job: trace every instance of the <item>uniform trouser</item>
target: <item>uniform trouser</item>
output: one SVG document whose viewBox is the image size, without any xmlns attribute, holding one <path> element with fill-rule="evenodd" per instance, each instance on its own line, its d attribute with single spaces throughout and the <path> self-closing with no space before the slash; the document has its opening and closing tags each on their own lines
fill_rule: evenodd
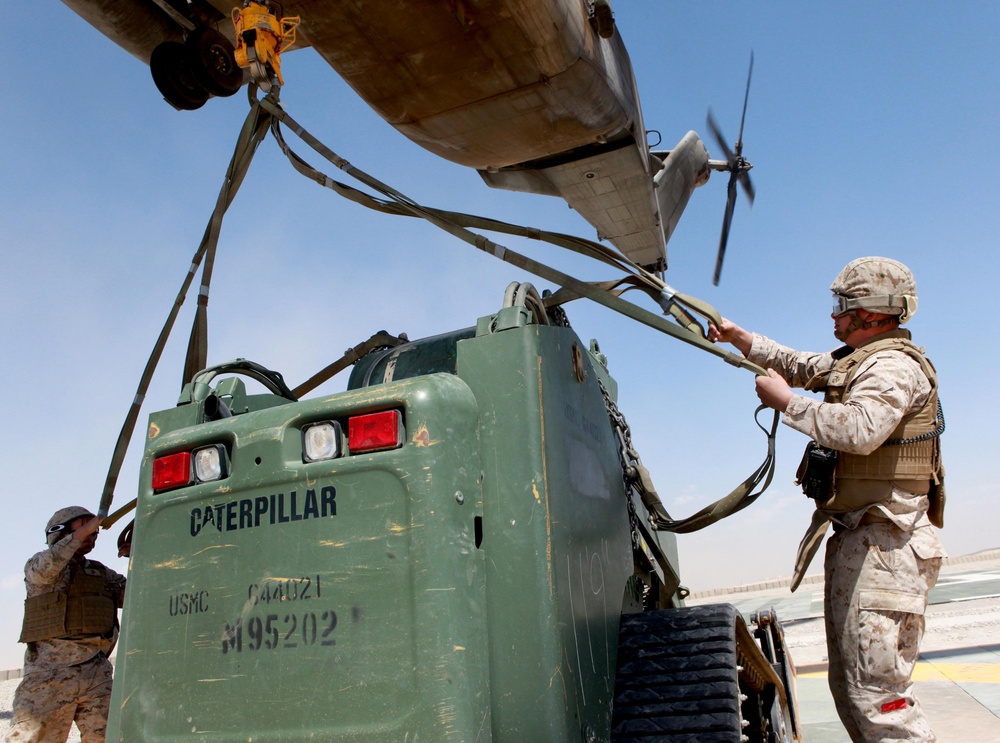
<svg viewBox="0 0 1000 743">
<path fill-rule="evenodd" d="M 85 662 L 74 666 L 27 670 L 15 693 L 11 728 L 7 738 L 8 743 L 65 743 L 74 721 L 80 731 L 82 743 L 104 743 L 112 684 L 112 665 L 102 653 Z"/>
<path fill-rule="evenodd" d="M 829 663 L 829 685 L 841 719 L 853 741 L 868 743 L 886 741 L 935 741 L 935 737 L 912 690 L 912 675 L 924 629 L 924 613 L 930 588 L 934 587 L 940 566 L 940 558 L 921 559 L 909 544 L 910 535 L 888 522 L 861 525 L 855 530 L 840 530 L 828 540 L 825 567 L 825 616 Z"/>
</svg>

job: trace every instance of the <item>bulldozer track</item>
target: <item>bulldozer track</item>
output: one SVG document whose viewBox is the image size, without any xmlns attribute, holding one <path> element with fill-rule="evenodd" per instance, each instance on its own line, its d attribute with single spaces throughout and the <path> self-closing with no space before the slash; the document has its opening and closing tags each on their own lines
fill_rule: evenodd
<svg viewBox="0 0 1000 743">
<path fill-rule="evenodd" d="M 623 615 L 620 628 L 618 664 L 611 736 L 616 743 L 663 741 L 682 743 L 698 741 L 747 741 L 741 710 L 741 683 L 758 690 L 770 684 L 773 671 L 760 654 L 739 613 L 732 605 L 718 604 Z"/>
</svg>

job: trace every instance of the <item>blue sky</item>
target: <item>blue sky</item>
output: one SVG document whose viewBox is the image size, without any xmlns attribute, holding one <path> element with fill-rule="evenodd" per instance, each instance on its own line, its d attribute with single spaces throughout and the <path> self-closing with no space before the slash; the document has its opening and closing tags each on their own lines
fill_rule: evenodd
<svg viewBox="0 0 1000 743">
<path fill-rule="evenodd" d="M 736 137 L 750 50 L 756 58 L 744 139 L 758 195 L 753 210 L 738 202 L 721 286 L 710 284 L 725 199 L 725 178 L 718 175 L 696 193 L 670 245 L 669 284 L 714 304 L 726 316 L 799 349 L 832 349 L 828 285 L 845 262 L 864 254 L 886 254 L 906 262 L 917 276 L 921 308 L 909 326 L 939 369 L 948 428 L 944 440 L 950 500 L 941 539 L 954 556 L 995 546 L 1000 485 L 989 469 L 997 437 L 988 421 L 999 398 L 988 376 L 998 366 L 996 312 L 999 99 L 1000 5 L 986 2 L 918 3 L 677 2 L 635 0 L 615 4 L 618 27 L 632 55 L 647 128 L 659 131 L 667 148 L 691 128 L 703 132 L 709 106 L 730 138 Z M 0 49 L 6 75 L 0 190 L 0 342 L 5 399 L 0 445 L 8 523 L 0 575 L 0 598 L 9 609 L 1 625 L 0 669 L 21 663 L 16 639 L 23 593 L 21 565 L 42 546 L 42 527 L 53 510 L 73 502 L 96 508 L 112 448 L 146 359 L 204 230 L 246 109 L 245 95 L 211 102 L 198 112 L 175 112 L 159 98 L 146 68 L 57 2 L 46 0 L 19 8 L 17 30 Z M 210 362 L 243 356 L 280 370 L 293 386 L 380 328 L 417 337 L 465 326 L 498 309 L 509 280 L 536 280 L 425 225 L 367 212 L 295 174 L 270 139 L 262 147 L 223 228 L 211 302 Z M 567 311 L 580 337 L 598 339 L 620 386 L 620 405 L 632 425 L 634 440 L 672 514 L 686 516 L 735 487 L 762 459 L 765 444 L 751 417 L 756 404 L 752 375 L 598 307 L 576 302 Z M 591 237 L 594 232 L 559 200 L 489 190 L 474 172 L 436 159 L 381 122 L 311 50 L 285 57 L 283 101 L 291 114 L 345 158 L 423 203 Z M 682 572 L 693 591 L 787 575 L 811 507 L 791 481 L 805 439 L 782 426 L 774 485 L 753 507 L 705 532 L 680 538 Z M 146 401 L 147 412 L 175 404 L 194 300 L 188 299 Z M 551 250 L 503 238 L 505 244 L 587 279 L 611 278 L 605 270 Z M 125 465 L 115 503 L 134 497 L 142 441 L 135 441 Z M 112 547 L 117 529 L 104 536 L 94 556 L 125 572 Z M 323 389 L 343 389 L 340 376 Z"/>
</svg>

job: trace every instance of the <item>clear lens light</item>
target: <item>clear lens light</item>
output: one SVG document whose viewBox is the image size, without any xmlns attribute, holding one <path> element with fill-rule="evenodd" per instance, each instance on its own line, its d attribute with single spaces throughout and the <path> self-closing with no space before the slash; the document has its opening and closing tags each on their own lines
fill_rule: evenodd
<svg viewBox="0 0 1000 743">
<path fill-rule="evenodd" d="M 317 461 L 335 458 L 339 455 L 340 435 L 339 425 L 328 422 L 324 422 L 309 427 L 303 431 L 305 458 L 309 461 Z"/>
<path fill-rule="evenodd" d="M 223 465 L 221 453 L 218 447 L 213 446 L 194 451 L 194 464 L 196 479 L 201 482 L 206 482 L 221 479 L 223 475 Z"/>
</svg>

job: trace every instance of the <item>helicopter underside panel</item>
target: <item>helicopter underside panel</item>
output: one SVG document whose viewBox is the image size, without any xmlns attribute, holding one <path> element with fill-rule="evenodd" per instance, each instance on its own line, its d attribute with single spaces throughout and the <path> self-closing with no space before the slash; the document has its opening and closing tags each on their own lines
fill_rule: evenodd
<svg viewBox="0 0 1000 743">
<path fill-rule="evenodd" d="M 665 240 L 654 189 L 650 157 L 630 60 L 619 34 L 606 26 L 601 34 L 582 0 L 284 0 L 283 14 L 301 17 L 295 49 L 311 45 L 379 115 L 416 144 L 449 161 L 492 173 L 515 166 L 522 175 L 485 177 L 490 186 L 558 195 L 627 256 L 641 265 L 665 267 Z M 231 40 L 236 37 L 228 16 L 241 0 L 139 0 L 126 4 L 109 0 L 64 0 L 74 11 L 145 63 L 162 41 L 176 42 L 207 24 Z M 532 162 L 561 160 L 532 177 Z M 589 148 L 599 153 L 582 161 L 565 155 Z M 204 101 L 171 101 L 176 107 L 198 108 Z"/>
</svg>

